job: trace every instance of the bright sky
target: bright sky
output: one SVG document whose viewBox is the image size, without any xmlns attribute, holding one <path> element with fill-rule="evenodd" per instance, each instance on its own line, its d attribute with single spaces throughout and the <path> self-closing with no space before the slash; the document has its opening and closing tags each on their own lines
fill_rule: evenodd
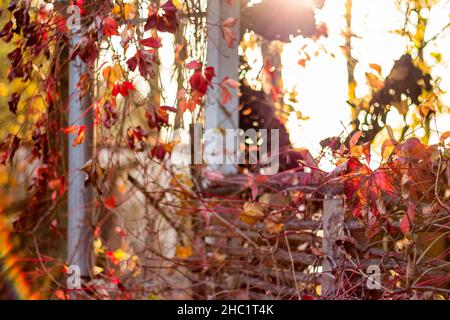
<svg viewBox="0 0 450 320">
<path fill-rule="evenodd" d="M 347 78 L 346 61 L 339 46 L 343 45 L 344 41 L 340 33 L 345 27 L 345 0 L 327 0 L 324 7 L 317 14 L 318 20 L 327 23 L 330 33 L 328 38 L 319 40 L 329 52 L 335 54 L 335 59 L 329 54 L 322 52 L 307 63 L 305 68 L 298 65 L 299 53 L 304 44 L 312 42 L 299 37 L 285 46 L 282 58 L 284 66 L 283 80 L 287 89 L 295 88 L 298 93 L 298 102 L 294 107 L 311 119 L 304 121 L 297 121 L 293 115 L 288 124 L 291 134 L 291 140 L 296 147 L 306 147 L 316 156 L 320 150 L 319 143 L 322 139 L 340 134 L 350 119 L 350 107 L 346 104 L 347 96 Z M 401 28 L 404 18 L 396 8 L 394 0 L 353 0 L 353 31 L 361 38 L 354 38 L 353 43 L 354 50 L 353 54 L 359 61 L 355 71 L 358 84 L 356 96 L 361 97 L 368 92 L 364 73 L 369 70 L 369 63 L 379 64 L 383 70 L 383 76 L 387 76 L 394 63 L 406 50 L 406 40 L 400 36 L 389 32 Z M 434 75 L 443 77 L 441 85 L 444 90 L 450 91 L 450 80 L 448 64 L 450 60 L 450 42 L 448 38 L 438 40 L 426 53 L 426 59 L 432 61 L 429 53 L 435 51 L 442 53 L 444 66 L 433 68 Z M 442 0 L 442 4 L 432 10 L 427 31 L 427 36 L 432 36 L 448 23 L 450 10 L 450 3 Z M 393 110 L 388 118 L 388 124 L 394 127 L 402 126 L 402 118 Z M 441 117 L 437 124 L 440 131 L 450 130 L 450 116 Z M 448 93 L 443 99 L 447 105 L 450 101 Z"/>
</svg>

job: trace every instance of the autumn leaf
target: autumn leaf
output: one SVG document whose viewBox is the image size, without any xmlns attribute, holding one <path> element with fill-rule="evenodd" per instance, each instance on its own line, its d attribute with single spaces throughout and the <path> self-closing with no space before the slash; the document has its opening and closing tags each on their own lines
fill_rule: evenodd
<svg viewBox="0 0 450 320">
<path fill-rule="evenodd" d="M 264 210 L 260 203 L 254 202 L 246 202 L 244 205 L 240 215 L 240 220 L 247 224 L 253 225 L 264 217 Z"/>
<path fill-rule="evenodd" d="M 146 22 L 144 26 L 144 31 L 148 31 L 150 29 L 155 29 L 161 32 L 166 32 L 175 33 L 178 27 L 178 23 L 177 14 L 178 9 L 171 0 L 164 2 L 164 4 L 159 8 L 150 7 L 150 13 Z"/>
<path fill-rule="evenodd" d="M 118 249 L 114 251 L 110 251 L 106 252 L 106 256 L 110 259 L 113 264 L 117 265 L 121 262 L 125 261 L 130 258 L 130 255 L 128 253 L 121 249 Z"/>
<path fill-rule="evenodd" d="M 368 83 L 373 89 L 378 90 L 382 89 L 384 86 L 384 82 L 378 77 L 375 74 L 371 73 L 366 73 L 366 78 Z"/>
<path fill-rule="evenodd" d="M 413 137 L 408 139 L 402 144 L 401 149 L 401 155 L 407 159 L 412 160 L 418 160 L 427 156 L 428 154 L 428 146 L 422 144 L 420 140 L 415 137 Z"/>
<path fill-rule="evenodd" d="M 442 133 L 440 137 L 440 142 L 443 143 L 444 143 L 446 139 L 450 138 L 450 131 L 445 131 L 447 132 Z"/>
<path fill-rule="evenodd" d="M 414 212 L 415 206 L 410 202 L 408 206 L 408 208 L 407 212 L 402 218 L 400 224 L 400 229 L 402 233 L 406 235 L 407 234 L 411 231 L 411 227 L 414 222 Z"/>
<path fill-rule="evenodd" d="M 190 85 L 192 90 L 194 91 L 192 95 L 193 98 L 199 98 L 196 100 L 200 100 L 207 92 L 208 87 L 212 85 L 212 80 L 216 75 L 214 69 L 214 68 L 209 66 L 205 68 L 204 73 L 201 72 L 201 69 L 197 69 L 191 77 L 190 76 L 189 83 Z M 199 93 L 196 97 L 195 93 Z"/>
<path fill-rule="evenodd" d="M 369 64 L 369 67 L 377 72 L 380 77 L 382 76 L 382 67 L 379 65 L 374 63 L 370 63 L 372 64 Z"/>
<path fill-rule="evenodd" d="M 127 81 L 122 82 L 124 83 L 119 84 L 115 84 L 113 88 L 112 93 L 113 96 L 117 96 L 119 93 L 124 97 L 128 96 L 129 92 L 135 90 L 135 89 L 134 85 L 131 82 Z"/>
<path fill-rule="evenodd" d="M 187 259 L 193 255 L 193 250 L 191 246 L 176 246 L 176 257 L 177 257 L 182 260 L 186 260 Z"/>
<path fill-rule="evenodd" d="M 440 53 L 435 52 L 431 52 L 430 55 L 432 57 L 436 60 L 437 63 L 441 63 L 442 61 L 442 54 Z"/>
<path fill-rule="evenodd" d="M 85 126 L 81 126 L 77 133 L 77 135 L 74 141 L 73 145 L 74 147 L 80 144 L 83 144 L 85 139 Z"/>
<path fill-rule="evenodd" d="M 240 85 L 240 83 L 239 82 L 228 77 L 225 77 L 220 84 L 221 92 L 221 100 L 220 102 L 222 106 L 224 106 L 228 104 L 232 99 L 232 95 L 228 88 L 237 89 L 238 89 Z"/>
<path fill-rule="evenodd" d="M 104 35 L 108 36 L 119 35 L 118 29 L 118 25 L 115 19 L 111 17 L 107 17 L 104 21 L 103 27 L 103 31 Z"/>
<path fill-rule="evenodd" d="M 396 189 L 393 182 L 392 177 L 386 170 L 378 169 L 373 173 L 376 185 L 377 185 L 378 189 L 384 192 L 393 195 L 396 191 Z"/>
<path fill-rule="evenodd" d="M 298 109 L 295 113 L 297 120 L 308 120 L 311 118 L 308 116 L 304 116 L 302 112 L 299 110 Z"/>
<path fill-rule="evenodd" d="M 194 60 L 189 62 L 184 66 L 188 69 L 193 70 L 200 70 L 202 68 L 203 64 L 200 62 L 196 60 Z"/>
<path fill-rule="evenodd" d="M 160 38 L 155 36 L 156 37 L 152 37 L 140 40 L 139 43 L 144 46 L 154 48 L 160 48 L 161 46 L 161 40 Z"/>
<path fill-rule="evenodd" d="M 135 18 L 136 14 L 136 8 L 134 4 L 130 3 L 124 3 L 120 5 L 115 5 L 112 11 L 113 14 L 120 18 L 125 18 L 123 19 L 127 20 Z"/>
<path fill-rule="evenodd" d="M 283 224 L 275 221 L 271 218 L 270 218 L 266 220 L 266 229 L 268 233 L 273 234 L 277 234 L 281 232 L 283 228 Z"/>
<path fill-rule="evenodd" d="M 62 290 L 56 290 L 55 293 L 56 298 L 60 300 L 70 300 L 70 295 L 69 293 Z"/>
<path fill-rule="evenodd" d="M 109 87 L 112 87 L 116 82 L 120 80 L 124 77 L 123 72 L 121 65 L 118 63 L 112 67 L 108 66 L 103 69 L 102 74 L 103 78 L 107 81 Z"/>
<path fill-rule="evenodd" d="M 437 99 L 436 95 L 432 94 L 431 93 L 419 106 L 419 112 L 422 118 L 428 117 L 427 116 L 431 113 L 435 113 L 436 111 L 436 107 Z"/>
<path fill-rule="evenodd" d="M 382 160 L 384 161 L 388 159 L 388 158 L 393 152 L 394 151 L 397 144 L 397 142 L 393 140 L 389 139 L 388 139 L 383 142 L 381 149 Z"/>
<path fill-rule="evenodd" d="M 237 37 L 234 31 L 233 30 L 234 26 L 236 25 L 237 19 L 233 17 L 229 17 L 223 22 L 221 30 L 222 30 L 222 34 L 227 44 L 228 48 L 233 48 L 234 44 L 235 40 L 236 42 Z"/>
<path fill-rule="evenodd" d="M 106 208 L 110 210 L 115 209 L 117 205 L 117 201 L 115 196 L 111 196 L 105 200 L 104 203 L 105 208 Z"/>
<path fill-rule="evenodd" d="M 72 135 L 76 133 L 77 136 L 76 137 L 74 140 L 73 147 L 83 143 L 85 138 L 85 126 L 83 125 L 79 126 L 75 125 L 74 126 L 70 126 L 62 129 L 63 133 L 68 134 L 72 134 Z"/>
</svg>

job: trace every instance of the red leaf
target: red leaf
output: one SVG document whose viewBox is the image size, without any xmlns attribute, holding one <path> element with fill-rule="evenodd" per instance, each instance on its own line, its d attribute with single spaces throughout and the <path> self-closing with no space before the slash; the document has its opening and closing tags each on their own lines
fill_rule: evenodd
<svg viewBox="0 0 450 320">
<path fill-rule="evenodd" d="M 198 70 L 194 72 L 194 74 L 190 77 L 189 82 L 192 89 L 192 90 L 197 91 L 203 95 L 205 95 L 206 94 L 209 82 L 203 75 L 200 70 Z"/>
<path fill-rule="evenodd" d="M 128 81 L 126 81 L 121 84 L 118 84 L 118 83 L 113 86 L 112 94 L 113 96 L 117 96 L 119 93 L 124 97 L 128 96 L 129 92 L 135 90 L 135 89 L 134 85 L 130 82 Z"/>
<path fill-rule="evenodd" d="M 226 87 L 222 86 L 221 87 L 221 98 L 220 102 L 221 106 L 224 106 L 228 104 L 232 99 L 232 95 L 228 89 Z"/>
<path fill-rule="evenodd" d="M 119 35 L 118 30 L 117 32 L 118 26 L 118 25 L 114 18 L 110 17 L 108 17 L 104 20 L 103 31 L 104 35 L 109 36 L 115 35 Z"/>
<path fill-rule="evenodd" d="M 161 46 L 161 39 L 158 37 L 149 37 L 151 38 L 144 39 L 139 41 L 140 44 L 147 47 L 158 48 L 162 47 Z"/>
<path fill-rule="evenodd" d="M 105 200 L 104 203 L 105 208 L 112 210 L 113 209 L 117 207 L 117 202 L 115 196 L 111 196 Z"/>
<path fill-rule="evenodd" d="M 427 156 L 428 154 L 428 150 L 427 146 L 423 145 L 419 139 L 414 137 L 413 138 L 409 138 L 406 142 L 404 142 L 401 148 L 401 154 L 405 157 L 414 160 L 418 160 Z"/>
<path fill-rule="evenodd" d="M 129 91 L 135 90 L 135 89 L 134 85 L 130 82 L 128 81 L 124 81 L 122 85 L 128 90 L 126 91 L 130 90 Z"/>
<path fill-rule="evenodd" d="M 178 27 L 177 10 L 172 1 L 173 0 L 169 0 L 163 5 L 159 9 L 155 8 L 152 9 L 152 14 L 148 18 L 144 27 L 144 32 L 155 27 L 157 31 L 175 33 Z"/>
<path fill-rule="evenodd" d="M 412 202 L 410 202 L 408 206 L 407 214 L 404 215 L 401 220 L 400 225 L 400 229 L 402 233 L 406 235 L 407 234 L 410 232 L 412 224 L 413 224 L 414 220 L 414 210 L 415 208 Z"/>
<path fill-rule="evenodd" d="M 198 70 L 202 68 L 202 66 L 203 66 L 201 62 L 194 60 L 187 63 L 185 67 L 188 69 L 194 70 Z"/>
<path fill-rule="evenodd" d="M 163 160 L 165 156 L 166 152 L 163 145 L 159 144 L 156 144 L 152 150 L 151 149 L 151 153 L 150 151 L 151 157 L 156 158 L 160 160 Z"/>
<path fill-rule="evenodd" d="M 112 94 L 113 96 L 117 96 L 119 94 L 120 90 L 120 84 L 115 84 L 113 87 Z"/>
<path fill-rule="evenodd" d="M 392 175 L 390 175 L 385 171 L 387 170 L 383 170 L 379 169 L 381 170 L 376 170 L 374 173 L 375 182 L 377 186 L 382 192 L 386 192 L 390 194 L 394 194 L 396 190 L 393 184 L 392 177 Z"/>
<path fill-rule="evenodd" d="M 169 106 L 161 106 L 160 108 L 161 110 L 175 112 L 176 114 L 177 110 L 177 109 L 173 107 Z"/>
<path fill-rule="evenodd" d="M 222 25 L 222 34 L 229 48 L 233 48 L 235 42 L 237 38 L 235 33 L 233 29 L 237 21 L 237 19 L 233 17 L 229 17 L 231 18 L 226 19 Z"/>
<path fill-rule="evenodd" d="M 127 63 L 128 68 L 132 71 L 134 71 L 136 69 L 138 62 L 138 60 L 137 55 L 133 56 L 132 58 L 128 59 L 126 63 Z"/>
<path fill-rule="evenodd" d="M 208 81 L 211 82 L 214 77 L 216 76 L 214 67 L 209 66 L 205 68 L 205 76 Z"/>
</svg>

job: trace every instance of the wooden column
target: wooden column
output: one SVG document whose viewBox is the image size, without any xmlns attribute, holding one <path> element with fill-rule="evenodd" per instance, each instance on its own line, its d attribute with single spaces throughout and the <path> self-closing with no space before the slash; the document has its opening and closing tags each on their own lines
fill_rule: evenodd
<svg viewBox="0 0 450 320">
<path fill-rule="evenodd" d="M 323 244 L 322 249 L 324 254 L 324 258 L 322 266 L 323 268 L 323 272 L 321 280 L 321 291 L 323 296 L 333 296 L 336 288 L 336 283 L 333 272 L 339 262 L 339 253 L 336 246 L 336 240 L 343 235 L 344 218 L 343 201 L 341 198 L 328 198 L 324 200 L 323 207 Z"/>
<path fill-rule="evenodd" d="M 91 273 L 92 260 L 91 239 L 92 232 L 89 218 L 91 217 L 90 211 L 92 206 L 92 190 L 91 186 L 85 186 L 84 182 L 85 178 L 84 174 L 81 170 L 85 163 L 92 158 L 93 117 L 92 112 L 84 112 L 90 106 L 90 100 L 89 93 L 85 93 L 84 96 L 80 97 L 80 90 L 78 85 L 82 75 L 88 72 L 88 66 L 78 57 L 69 61 L 68 72 L 68 97 L 69 101 L 68 122 L 69 126 L 85 126 L 85 141 L 82 145 L 73 146 L 75 135 L 69 135 L 68 149 L 68 241 L 67 258 L 69 265 L 74 265 L 79 267 L 81 277 L 89 277 Z M 76 47 L 81 38 L 82 30 L 75 27 L 72 31 L 70 42 L 71 51 Z"/>
<path fill-rule="evenodd" d="M 222 34 L 221 25 L 226 18 L 233 17 L 238 19 L 234 31 L 239 38 L 240 14 L 240 0 L 235 0 L 231 6 L 224 0 L 209 0 L 207 10 L 208 35 L 207 56 L 207 61 L 208 65 L 214 67 L 216 75 L 214 88 L 209 90 L 205 112 L 205 130 L 212 129 L 217 129 L 221 131 L 224 129 L 237 129 L 239 126 L 239 113 L 238 109 L 239 103 L 239 97 L 234 93 L 232 100 L 225 106 L 220 106 L 220 88 L 217 83 L 228 77 L 238 81 L 239 55 L 238 51 L 239 41 L 235 41 L 233 48 L 229 48 Z M 231 164 L 223 164 L 221 165 L 214 165 L 214 169 L 219 169 L 225 174 L 231 174 L 237 171 L 235 165 Z"/>
</svg>

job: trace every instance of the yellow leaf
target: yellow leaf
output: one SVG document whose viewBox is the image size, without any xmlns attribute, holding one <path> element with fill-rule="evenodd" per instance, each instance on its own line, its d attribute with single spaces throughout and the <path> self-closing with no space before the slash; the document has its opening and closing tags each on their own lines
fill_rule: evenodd
<svg viewBox="0 0 450 320">
<path fill-rule="evenodd" d="M 181 8 L 182 10 L 183 1 L 181 0 L 174 0 L 172 1 L 175 7 L 180 10 Z"/>
<path fill-rule="evenodd" d="M 102 75 L 105 80 L 108 84 L 108 87 L 112 87 L 115 83 L 123 78 L 123 73 L 121 65 L 118 63 L 111 67 L 109 66 L 104 68 L 103 72 L 102 70 Z"/>
<path fill-rule="evenodd" d="M 243 207 L 243 209 L 240 215 L 240 220 L 246 223 L 251 225 L 254 224 L 260 220 L 264 217 L 263 207 L 259 203 L 251 202 L 246 202 Z"/>
<path fill-rule="evenodd" d="M 94 251 L 96 254 L 100 254 L 105 252 L 105 249 L 100 238 L 98 238 L 93 241 Z"/>
<path fill-rule="evenodd" d="M 114 7 L 112 11 L 113 14 L 120 18 L 124 18 L 126 20 L 132 19 L 136 17 L 136 8 L 134 4 L 128 3 L 124 3 L 126 4 L 118 5 L 114 6 Z"/>
<path fill-rule="evenodd" d="M 433 52 L 429 54 L 435 59 L 437 63 L 441 63 L 442 59 L 442 54 L 440 53 Z"/>
<path fill-rule="evenodd" d="M 302 112 L 300 111 L 296 111 L 296 116 L 298 120 L 308 120 L 311 118 L 307 116 L 303 116 Z"/>
<path fill-rule="evenodd" d="M 321 285 L 316 285 L 315 290 L 316 294 L 320 296 L 321 294 L 321 290 L 322 292 L 321 287 Z"/>
<path fill-rule="evenodd" d="M 348 93 L 349 101 L 351 102 L 355 100 L 356 98 L 356 91 L 357 83 L 354 81 L 353 81 L 349 83 L 348 88 Z"/>
<path fill-rule="evenodd" d="M 360 158 L 364 157 L 369 164 L 371 157 L 369 144 L 364 144 L 362 145 L 355 145 L 350 148 L 350 152 L 353 157 Z"/>
<path fill-rule="evenodd" d="M 94 266 L 93 269 L 93 274 L 94 276 L 99 274 L 103 272 L 104 270 L 104 269 L 98 266 Z"/>
<path fill-rule="evenodd" d="M 119 261 L 123 261 L 128 259 L 129 258 L 129 254 L 122 250 L 122 249 L 118 249 L 114 251 L 113 254 L 114 259 L 115 259 Z"/>
<path fill-rule="evenodd" d="M 381 149 L 382 160 L 387 160 L 394 150 L 397 143 L 394 141 L 390 139 L 388 139 L 384 141 L 382 146 Z"/>
<path fill-rule="evenodd" d="M 276 234 L 280 233 L 283 228 L 283 224 L 281 223 L 277 223 L 269 219 L 266 223 L 266 230 L 271 234 Z"/>
<path fill-rule="evenodd" d="M 0 83 L 0 96 L 5 97 L 9 95 L 9 91 L 8 87 L 5 83 L 1 82 Z"/>
<path fill-rule="evenodd" d="M 9 85 L 9 93 L 13 93 L 14 92 L 19 93 L 23 91 L 27 86 L 28 85 L 28 81 L 24 83 L 21 78 L 14 78 Z"/>
<path fill-rule="evenodd" d="M 190 246 L 177 246 L 176 249 L 176 255 L 179 259 L 184 260 L 192 256 L 193 252 L 192 247 Z"/>
</svg>

